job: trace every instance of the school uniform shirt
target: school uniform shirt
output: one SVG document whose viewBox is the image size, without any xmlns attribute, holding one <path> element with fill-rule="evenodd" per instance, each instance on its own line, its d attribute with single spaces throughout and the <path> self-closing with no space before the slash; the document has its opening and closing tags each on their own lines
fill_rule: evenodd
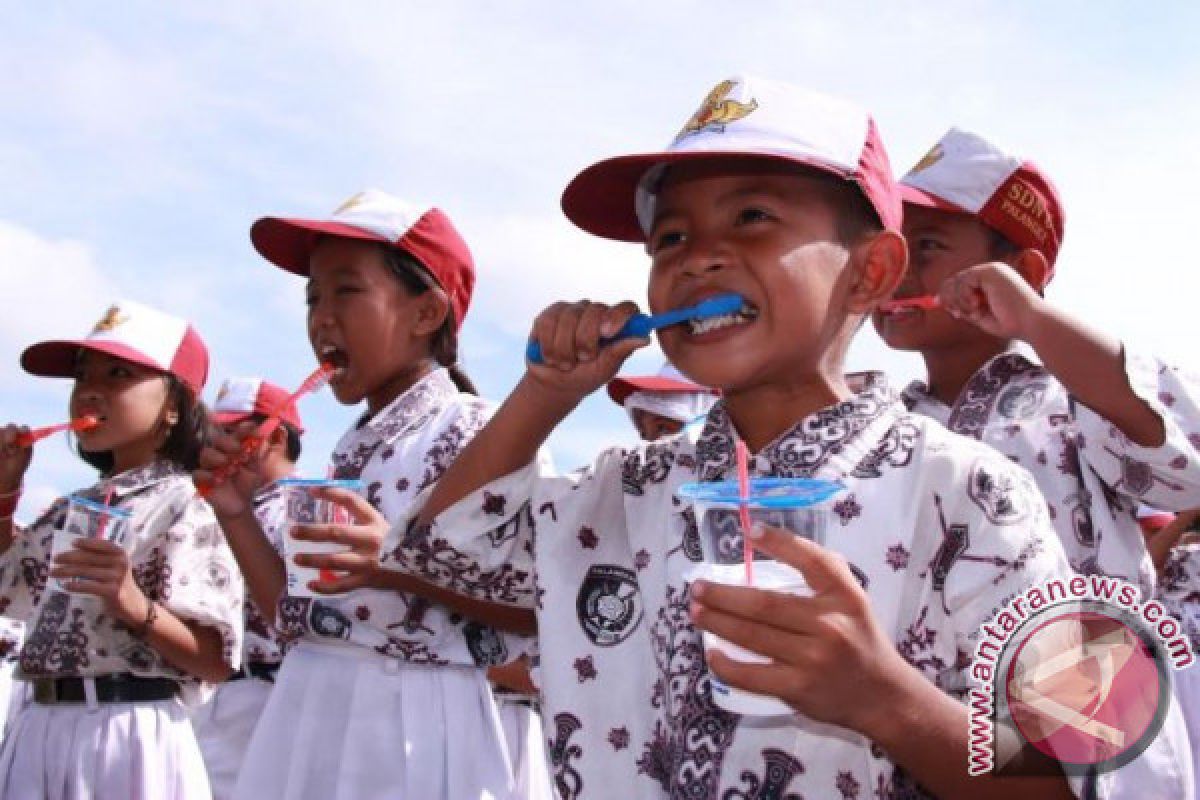
<svg viewBox="0 0 1200 800">
<path fill-rule="evenodd" d="M 245 632 L 242 663 L 278 664 L 282 661 L 286 648 L 281 636 L 265 619 L 247 592 L 244 606 Z M 256 493 L 253 502 L 255 516 L 265 536 L 281 558 L 285 557 L 283 539 L 287 526 L 287 512 L 285 495 L 277 484 L 273 483 Z"/>
<path fill-rule="evenodd" d="M 433 485 L 460 451 L 491 414 L 487 401 L 459 392 L 445 369 L 436 369 L 371 418 L 363 418 L 339 440 L 332 455 L 335 479 L 361 479 L 366 500 L 388 520 L 402 518 L 419 492 Z M 504 638 L 491 628 L 470 620 L 420 596 L 388 590 L 360 589 L 338 596 L 321 599 L 284 597 L 279 605 L 280 632 L 288 642 L 301 637 L 324 644 L 366 648 L 406 663 L 436 665 L 452 664 L 482 667 L 504 664 L 520 653 L 510 654 Z"/>
<path fill-rule="evenodd" d="M 1025 346 L 995 356 L 971 377 L 951 408 L 930 395 L 924 382 L 912 382 L 902 394 L 909 409 L 938 421 L 950 430 L 986 443 L 1031 472 L 1047 502 L 1051 519 L 1074 570 L 1086 574 L 1105 573 L 1138 584 L 1147 598 L 1153 593 L 1155 574 L 1135 513 L 1141 504 L 1175 512 L 1200 505 L 1200 388 L 1195 379 L 1152 358 L 1126 351 L 1126 374 L 1133 391 L 1161 417 L 1166 433 L 1164 445 L 1144 448 L 1130 441 L 1117 427 L 1074 398 Z"/>
<path fill-rule="evenodd" d="M 532 464 L 470 494 L 423 529 L 410 519 L 393 528 L 382 556 L 385 567 L 419 573 L 453 590 L 489 601 L 537 609 L 539 672 L 550 772 L 559 798 L 777 797 L 856 798 L 916 796 L 912 782 L 862 735 L 795 716 L 745 718 L 715 706 L 700 633 L 689 620 L 689 573 L 701 559 L 695 514 L 675 497 L 682 483 L 735 478 L 735 434 L 722 402 L 716 403 L 698 437 L 680 435 L 631 448 L 609 448 L 589 467 L 557 477 Z M 1070 574 L 1031 476 L 991 450 L 906 411 L 895 394 L 877 379 L 863 392 L 802 419 L 750 459 L 751 476 L 817 477 L 842 481 L 846 488 L 829 506 L 825 547 L 844 556 L 869 597 L 878 623 L 905 659 L 944 691 L 963 694 L 978 631 L 1011 596 L 1030 585 Z"/>
<path fill-rule="evenodd" d="M 1194 652 L 1200 657 L 1200 543 L 1177 544 L 1168 556 L 1157 590 L 1156 596 L 1173 615 L 1180 620 L 1189 639 Z"/>
<path fill-rule="evenodd" d="M 1200 659 L 1200 542 L 1174 546 L 1165 564 L 1157 589 L 1156 597 L 1163 605 L 1179 621 L 1196 657 Z M 1200 662 L 1194 661 L 1191 666 L 1173 673 L 1174 693 L 1186 725 L 1194 768 L 1200 766 Z M 1196 796 L 1200 798 L 1200 774 L 1196 774 Z"/>
<path fill-rule="evenodd" d="M 190 475 L 179 466 L 162 460 L 112 476 L 77 494 L 130 512 L 130 533 L 135 539 L 129 556 L 134 579 L 145 595 L 179 618 L 215 630 L 221 637 L 224 660 L 234 668 L 238 667 L 242 642 L 243 585 L 241 574 L 210 507 L 196 493 Z M 19 655 L 19 677 L 64 676 L 90 677 L 118 673 L 174 679 L 191 698 L 204 684 L 197 678 L 167 663 L 158 653 L 105 611 L 103 601 L 90 595 L 64 593 L 47 586 L 52 536 L 64 523 L 67 501 L 61 497 L 27 529 L 17 529 L 12 547 L 0 557 L 0 613 L 27 620 L 25 641 Z"/>
</svg>

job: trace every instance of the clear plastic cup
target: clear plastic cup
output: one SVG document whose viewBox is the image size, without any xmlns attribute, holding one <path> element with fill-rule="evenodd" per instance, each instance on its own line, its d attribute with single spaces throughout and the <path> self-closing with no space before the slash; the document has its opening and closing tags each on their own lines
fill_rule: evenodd
<svg viewBox="0 0 1200 800">
<path fill-rule="evenodd" d="M 363 483 L 356 479 L 316 479 L 289 478 L 280 480 L 277 484 L 285 493 L 287 514 L 287 534 L 284 538 L 287 594 L 293 597 L 313 597 L 322 596 L 308 587 L 310 582 L 323 580 L 327 581 L 338 577 L 339 573 L 296 565 L 295 556 L 302 554 L 323 554 L 344 552 L 345 548 L 337 543 L 304 541 L 293 538 L 292 529 L 295 524 L 336 524 L 349 522 L 349 515 L 343 508 L 314 494 L 313 489 L 332 488 L 361 492 Z"/>
<path fill-rule="evenodd" d="M 51 559 L 71 549 L 78 538 L 102 539 L 118 544 L 128 551 L 133 547 L 133 537 L 129 525 L 131 511 L 107 505 L 76 495 L 70 495 L 68 499 L 68 505 L 62 526 L 52 534 Z M 61 580 L 51 576 L 49 582 L 51 589 L 76 594 L 74 579 Z"/>
<path fill-rule="evenodd" d="M 690 577 L 733 586 L 747 586 L 737 481 L 686 483 L 677 490 L 677 495 L 692 505 L 697 525 L 703 562 L 692 570 Z M 828 516 L 826 501 L 843 490 L 843 485 L 835 481 L 794 478 L 755 478 L 750 481 L 746 505 L 751 521 L 789 530 L 823 546 Z M 710 675 L 714 702 L 723 709 L 745 715 L 769 716 L 794 714 L 793 709 L 778 698 L 746 691 L 726 685 L 714 675 Z M 810 594 L 810 590 L 800 571 L 755 550 L 752 563 L 753 587 L 798 595 Z M 720 651 L 736 660 L 753 663 L 770 663 L 769 658 L 745 649 L 710 633 L 703 631 L 704 649 Z"/>
</svg>

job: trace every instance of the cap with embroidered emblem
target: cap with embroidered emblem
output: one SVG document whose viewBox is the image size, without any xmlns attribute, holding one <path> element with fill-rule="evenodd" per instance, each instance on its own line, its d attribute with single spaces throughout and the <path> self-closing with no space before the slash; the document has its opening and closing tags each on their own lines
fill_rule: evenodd
<svg viewBox="0 0 1200 800">
<path fill-rule="evenodd" d="M 79 351 L 86 350 L 100 352 L 173 375 L 198 396 L 207 380 L 209 358 L 206 346 L 191 324 L 183 319 L 133 301 L 123 300 L 111 306 L 84 339 L 44 341 L 30 346 L 21 355 L 21 365 L 30 374 L 47 377 L 74 377 Z"/>
<path fill-rule="evenodd" d="M 664 151 L 608 158 L 585 169 L 571 181 L 562 195 L 562 208 L 569 219 L 583 230 L 606 238 L 635 242 L 645 241 L 653 219 L 655 195 L 664 170 L 672 163 L 717 157 L 746 156 L 796 164 L 836 176 L 858 186 L 886 229 L 900 230 L 901 205 L 885 149 L 872 117 L 854 104 L 790 84 L 748 76 L 738 76 L 718 83 Z"/>
</svg>

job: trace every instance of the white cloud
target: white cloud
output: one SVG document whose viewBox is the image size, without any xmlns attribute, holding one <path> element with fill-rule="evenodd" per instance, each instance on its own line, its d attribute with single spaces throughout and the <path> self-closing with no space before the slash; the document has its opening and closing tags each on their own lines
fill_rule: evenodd
<svg viewBox="0 0 1200 800">
<path fill-rule="evenodd" d="M 5 263 L 3 281 L 6 301 L 4 313 L 0 315 L 0 381 L 9 387 L 22 374 L 16 362 L 20 353 L 28 345 L 45 338 L 75 337 L 85 334 L 104 309 L 101 305 L 117 295 L 116 287 L 97 264 L 90 248 L 80 241 L 47 239 L 19 225 L 0 219 L 0 263 Z"/>
</svg>

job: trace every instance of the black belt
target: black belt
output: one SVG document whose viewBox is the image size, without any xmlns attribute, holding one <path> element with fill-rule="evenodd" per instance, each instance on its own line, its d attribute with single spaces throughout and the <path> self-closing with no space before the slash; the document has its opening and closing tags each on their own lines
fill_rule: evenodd
<svg viewBox="0 0 1200 800">
<path fill-rule="evenodd" d="M 252 677 L 273 683 L 280 666 L 280 663 L 251 662 L 247 662 L 227 680 L 234 681 Z"/>
<path fill-rule="evenodd" d="M 173 698 L 179 693 L 180 687 L 176 681 L 166 678 L 145 678 L 126 673 L 95 676 L 90 679 L 75 677 L 63 677 L 57 678 L 41 677 L 32 679 L 34 702 L 45 705 L 54 704 L 80 704 L 88 701 L 84 682 L 91 679 L 95 685 L 95 700 L 100 703 L 154 702 Z"/>
</svg>

